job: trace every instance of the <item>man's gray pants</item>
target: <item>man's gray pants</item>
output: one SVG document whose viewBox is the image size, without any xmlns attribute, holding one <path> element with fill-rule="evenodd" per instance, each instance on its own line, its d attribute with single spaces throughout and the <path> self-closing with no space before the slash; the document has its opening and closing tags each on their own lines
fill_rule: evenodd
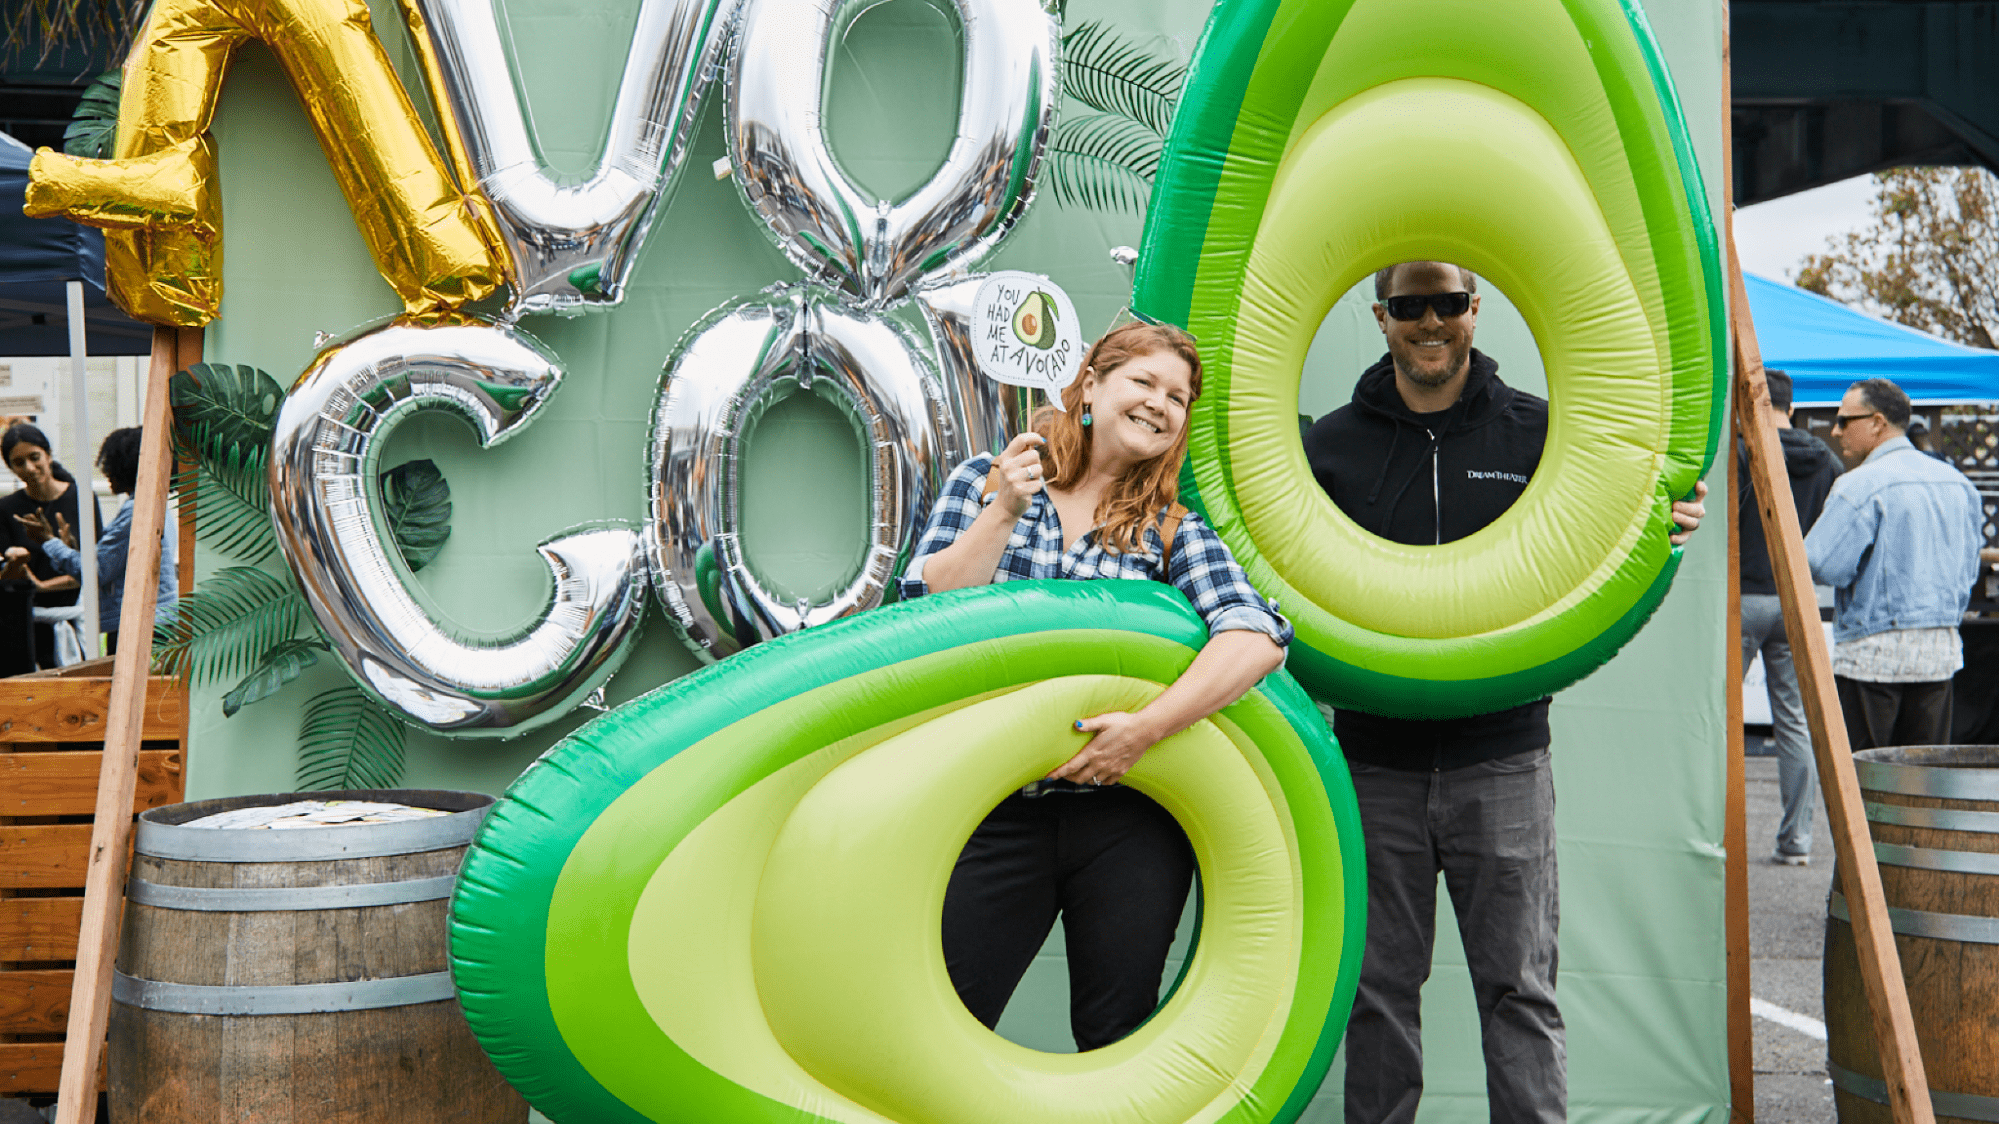
<svg viewBox="0 0 1999 1125">
<path fill-rule="evenodd" d="M 1544 748 L 1448 771 L 1413 772 L 1349 763 L 1359 803 L 1368 867 L 1368 925 L 1361 975 L 1346 1035 L 1345 1117 L 1348 1122 L 1411 1122 L 1423 1090 L 1420 991 L 1430 972 L 1440 871 L 1451 896 L 1470 970 L 1480 1021 L 1492 1122 L 1545 1122 L 1566 1120 L 1566 1060 L 1564 1027 L 1556 1002 L 1558 896 L 1552 772 L 1548 750 Z"/>
<path fill-rule="evenodd" d="M 1783 810 L 1774 849 L 1784 855 L 1809 855 L 1812 847 L 1813 795 L 1817 788 L 1816 770 L 1808 724 L 1802 704 L 1801 691 L 1782 614 L 1781 599 L 1776 595 L 1742 594 L 1741 613 L 1743 665 L 1745 669 L 1759 653 L 1763 658 Z"/>
</svg>

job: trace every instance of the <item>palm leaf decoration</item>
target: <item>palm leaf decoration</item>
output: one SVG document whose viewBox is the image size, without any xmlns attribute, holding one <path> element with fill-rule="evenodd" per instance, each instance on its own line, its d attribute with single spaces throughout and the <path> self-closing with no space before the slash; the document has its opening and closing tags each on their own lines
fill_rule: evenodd
<svg viewBox="0 0 1999 1125">
<path fill-rule="evenodd" d="M 64 150 L 68 155 L 100 159 L 112 157 L 115 140 L 122 84 L 122 71 L 114 69 L 101 75 L 86 88 L 64 134 Z"/>
<path fill-rule="evenodd" d="M 176 619 L 155 629 L 155 664 L 163 671 L 188 677 L 195 686 L 243 675 L 262 664 L 274 647 L 295 637 L 305 618 L 303 602 L 285 579 L 254 567 L 222 568 L 179 602 Z"/>
<path fill-rule="evenodd" d="M 170 396 L 176 427 L 189 447 L 201 453 L 233 448 L 243 453 L 268 448 L 277 411 L 286 392 L 267 372 L 246 365 L 196 364 L 174 375 L 170 381 Z"/>
<path fill-rule="evenodd" d="M 1127 38 L 1102 21 L 1088 21 L 1063 35 L 1063 78 L 1065 91 L 1092 109 L 1129 118 L 1163 137 L 1168 132 L 1184 79 L 1185 66 L 1155 54 Z"/>
<path fill-rule="evenodd" d="M 318 639 L 296 638 L 280 642 L 265 653 L 259 665 L 222 698 L 222 706 L 225 717 L 231 717 L 244 706 L 270 697 L 318 661 L 318 652 L 331 650 L 325 642 Z"/>
<path fill-rule="evenodd" d="M 1065 92 L 1097 113 L 1066 119 L 1056 128 L 1047 153 L 1049 180 L 1059 205 L 1143 214 L 1184 80 L 1185 67 L 1142 46 L 1100 21 L 1089 21 L 1063 34 L 1063 76 Z"/>
<path fill-rule="evenodd" d="M 1065 121 L 1057 128 L 1048 148 L 1048 164 L 1051 187 L 1058 202 L 1105 211 L 1126 211 L 1141 215 L 1150 196 L 1152 176 L 1158 166 L 1163 146 L 1160 136 L 1140 123 L 1106 112 Z"/>
<path fill-rule="evenodd" d="M 448 482 L 432 460 L 423 459 L 405 463 L 383 473 L 379 479 L 384 501 L 383 513 L 392 539 L 412 572 L 419 571 L 435 559 L 449 538 L 452 507 Z"/>
<path fill-rule="evenodd" d="M 393 789 L 401 783 L 405 757 L 406 729 L 354 686 L 348 685 L 321 693 L 309 702 L 299 728 L 299 762 L 295 779 L 302 789 Z"/>
<path fill-rule="evenodd" d="M 276 551 L 277 543 L 270 517 L 265 448 L 244 449 L 232 446 L 225 450 L 197 451 L 178 468 L 174 480 L 175 491 L 183 498 L 193 497 L 197 536 L 206 544 L 245 563 L 259 563 Z"/>
</svg>

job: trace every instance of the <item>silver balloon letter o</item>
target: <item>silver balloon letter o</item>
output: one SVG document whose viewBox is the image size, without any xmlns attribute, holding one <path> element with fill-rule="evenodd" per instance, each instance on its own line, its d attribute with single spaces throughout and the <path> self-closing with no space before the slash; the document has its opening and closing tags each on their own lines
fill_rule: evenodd
<svg viewBox="0 0 1999 1125">
<path fill-rule="evenodd" d="M 822 130 L 822 106 L 829 50 L 840 31 L 870 5 L 869 0 L 745 0 L 726 88 L 730 152 L 736 181 L 749 204 L 762 216 L 782 250 L 807 273 L 841 287 L 873 306 L 895 300 L 922 279 L 968 266 L 993 248 L 1024 212 L 1059 101 L 1059 26 L 1036 0 L 947 0 L 963 32 L 964 61 L 957 134 L 942 164 L 927 182 L 899 203 L 867 197 L 837 165 Z"/>
<path fill-rule="evenodd" d="M 689 646 L 704 659 L 720 659 L 752 644 L 879 605 L 908 542 L 929 514 L 945 465 L 942 392 L 905 331 L 883 319 L 842 306 L 821 290 L 795 289 L 725 305 L 693 327 L 666 369 L 654 414 L 649 463 L 647 549 L 658 597 Z M 866 555 L 857 573 L 826 602 L 787 601 L 771 591 L 748 564 L 740 535 L 740 483 L 744 433 L 759 412 L 795 385 L 825 394 L 854 418 L 869 454 L 869 536 Z"/>
<path fill-rule="evenodd" d="M 537 547 L 555 579 L 551 600 L 535 622 L 514 636 L 491 641 L 462 639 L 448 635 L 410 595 L 406 567 L 390 553 L 377 508 L 376 472 L 384 441 L 401 419 L 420 409 L 447 409 L 469 422 L 487 447 L 520 432 L 559 384 L 563 373 L 557 359 L 539 343 L 515 329 L 483 325 L 424 327 L 390 324 L 328 347 L 306 369 L 286 399 L 275 426 L 269 478 L 279 544 L 316 619 L 362 689 L 415 725 L 451 735 L 517 735 L 570 709 L 614 671 L 635 640 L 643 612 L 644 554 L 631 528 L 604 524 L 564 533 Z"/>
</svg>

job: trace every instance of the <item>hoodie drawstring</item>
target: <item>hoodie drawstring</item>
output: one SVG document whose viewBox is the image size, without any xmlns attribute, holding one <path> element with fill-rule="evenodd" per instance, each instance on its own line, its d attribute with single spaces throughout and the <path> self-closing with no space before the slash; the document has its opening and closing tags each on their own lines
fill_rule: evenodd
<svg viewBox="0 0 1999 1125">
<path fill-rule="evenodd" d="M 1391 442 L 1387 455 L 1383 458 L 1381 471 L 1365 502 L 1370 506 L 1375 503 L 1385 482 L 1397 445 L 1402 424 L 1396 419 L 1391 434 Z"/>
</svg>

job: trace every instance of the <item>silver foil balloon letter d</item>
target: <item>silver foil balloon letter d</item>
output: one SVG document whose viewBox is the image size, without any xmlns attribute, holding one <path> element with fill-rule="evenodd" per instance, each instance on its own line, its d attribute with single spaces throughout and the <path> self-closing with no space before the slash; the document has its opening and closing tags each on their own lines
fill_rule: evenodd
<svg viewBox="0 0 1999 1125">
<path fill-rule="evenodd" d="M 554 578 L 551 599 L 535 621 L 511 637 L 489 640 L 463 639 L 447 633 L 411 595 L 405 567 L 390 554 L 379 514 L 376 469 L 385 440 L 401 419 L 418 410 L 444 408 L 472 424 L 483 446 L 494 445 L 524 428 L 562 379 L 560 363 L 541 344 L 514 329 L 480 324 L 432 327 L 389 324 L 321 350 L 287 397 L 276 423 L 268 476 L 279 543 L 313 615 L 361 687 L 412 724 L 451 735 L 517 735 L 570 709 L 613 673 L 636 638 L 644 609 L 645 557 L 635 529 L 609 524 L 578 528 L 537 547 Z"/>
</svg>

